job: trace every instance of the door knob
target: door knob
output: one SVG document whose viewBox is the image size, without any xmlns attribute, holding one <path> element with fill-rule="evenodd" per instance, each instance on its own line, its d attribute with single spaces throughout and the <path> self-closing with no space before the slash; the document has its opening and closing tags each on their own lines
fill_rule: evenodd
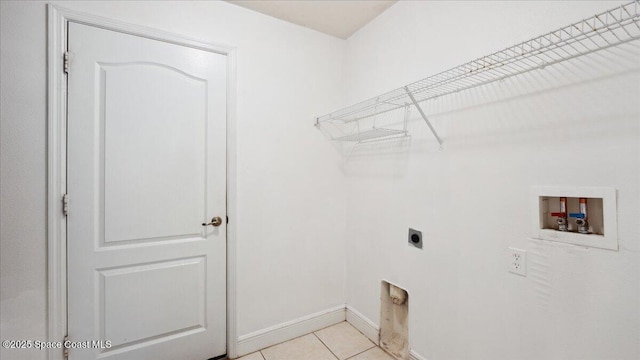
<svg viewBox="0 0 640 360">
<path fill-rule="evenodd" d="M 217 227 L 221 225 L 222 223 L 222 218 L 217 216 L 212 218 L 210 223 L 202 223 L 202 226 L 206 226 L 211 225 Z"/>
</svg>

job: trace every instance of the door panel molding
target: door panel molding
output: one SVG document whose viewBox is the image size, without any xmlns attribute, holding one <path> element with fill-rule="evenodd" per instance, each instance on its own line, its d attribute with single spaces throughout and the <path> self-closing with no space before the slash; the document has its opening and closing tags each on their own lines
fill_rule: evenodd
<svg viewBox="0 0 640 360">
<path fill-rule="evenodd" d="M 67 330 L 66 223 L 62 198 L 66 191 L 66 142 L 66 96 L 67 80 L 64 70 L 64 56 L 67 46 L 67 24 L 73 22 L 211 52 L 227 56 L 227 213 L 232 220 L 227 227 L 227 354 L 231 357 L 237 356 L 236 257 L 236 231 L 237 198 L 236 175 L 237 171 L 236 126 L 236 49 L 230 46 L 205 42 L 160 30 L 132 24 L 80 12 L 48 4 L 48 41 L 47 45 L 48 69 L 47 119 L 48 123 L 47 144 L 47 283 L 48 290 L 47 309 L 47 321 L 48 341 L 63 341 Z M 48 355 L 49 360 L 63 360 L 63 352 L 59 349 L 50 349 Z"/>
<path fill-rule="evenodd" d="M 101 337 L 112 341 L 112 347 L 106 351 L 113 351 L 164 337 L 180 335 L 195 330 L 204 330 L 206 323 L 205 305 L 206 297 L 206 282 L 205 277 L 206 257 L 201 256 L 184 259 L 169 259 L 142 265 L 136 264 L 107 269 L 97 269 L 100 287 L 97 289 L 100 294 L 101 303 L 99 307 L 99 326 Z M 130 292 L 140 291 L 138 285 L 140 281 L 148 281 L 149 274 L 153 274 L 151 278 L 158 286 L 142 290 L 153 291 L 153 296 L 145 298 L 168 300 L 178 309 L 182 308 L 191 310 L 186 317 L 184 311 L 168 312 L 159 327 L 155 323 L 151 329 L 147 324 L 153 323 L 152 319 L 156 315 L 152 304 L 148 304 L 142 297 L 132 298 L 124 298 L 120 296 L 111 296 L 107 288 L 119 288 L 123 291 Z M 175 284 L 171 281 L 171 272 L 182 272 L 187 273 L 188 284 Z M 140 317 L 142 313 L 142 317 L 148 317 L 147 321 L 140 322 L 142 327 L 134 330 L 129 326 L 128 319 L 135 316 Z M 179 285 L 180 291 L 176 291 L 176 285 Z"/>
</svg>

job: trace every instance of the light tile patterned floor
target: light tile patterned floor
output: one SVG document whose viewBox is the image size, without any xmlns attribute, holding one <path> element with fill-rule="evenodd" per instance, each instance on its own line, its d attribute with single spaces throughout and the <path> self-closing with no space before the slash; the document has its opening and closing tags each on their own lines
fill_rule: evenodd
<svg viewBox="0 0 640 360">
<path fill-rule="evenodd" d="M 377 346 L 346 321 L 332 326 L 259 351 L 237 359 L 240 360 L 352 360 L 395 360 Z"/>
</svg>

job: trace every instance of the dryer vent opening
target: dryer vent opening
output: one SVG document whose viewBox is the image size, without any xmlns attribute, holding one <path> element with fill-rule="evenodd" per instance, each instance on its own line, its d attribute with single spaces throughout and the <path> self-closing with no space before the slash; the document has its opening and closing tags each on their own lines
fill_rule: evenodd
<svg viewBox="0 0 640 360">
<path fill-rule="evenodd" d="M 409 360 L 408 330 L 408 320 L 409 298 L 408 292 L 404 289 L 388 282 L 382 280 L 381 289 L 381 303 L 380 346 L 396 359 Z"/>
</svg>

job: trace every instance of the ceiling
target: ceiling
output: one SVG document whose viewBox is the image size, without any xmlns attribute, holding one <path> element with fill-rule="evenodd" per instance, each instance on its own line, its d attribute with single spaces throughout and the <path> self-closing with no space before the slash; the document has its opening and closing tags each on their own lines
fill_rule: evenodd
<svg viewBox="0 0 640 360">
<path fill-rule="evenodd" d="M 225 0 L 231 3 L 243 7 L 296 24 L 322 32 L 339 38 L 346 39 L 396 2 L 397 0 L 288 0 Z"/>
</svg>

